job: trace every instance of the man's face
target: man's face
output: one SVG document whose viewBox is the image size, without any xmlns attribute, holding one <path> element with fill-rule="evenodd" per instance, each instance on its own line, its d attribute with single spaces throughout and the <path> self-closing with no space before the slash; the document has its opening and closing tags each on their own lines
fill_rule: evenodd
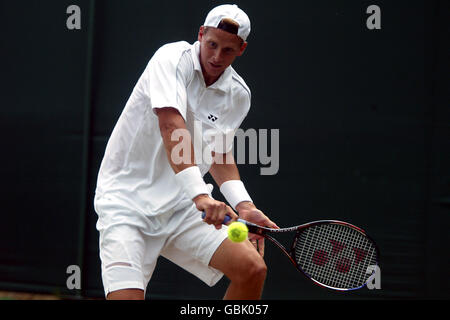
<svg viewBox="0 0 450 320">
<path fill-rule="evenodd" d="M 242 41 L 237 35 L 215 28 L 209 28 L 205 34 L 203 25 L 199 31 L 198 38 L 200 45 L 200 62 L 202 67 L 202 71 L 207 85 L 214 83 L 218 79 L 225 69 L 231 65 L 236 57 L 242 55 L 246 47 L 247 43 Z"/>
</svg>

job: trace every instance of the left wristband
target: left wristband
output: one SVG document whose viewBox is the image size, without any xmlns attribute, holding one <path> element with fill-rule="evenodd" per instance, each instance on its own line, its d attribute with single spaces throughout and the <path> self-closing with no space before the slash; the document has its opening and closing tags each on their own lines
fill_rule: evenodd
<svg viewBox="0 0 450 320">
<path fill-rule="evenodd" d="M 210 190 L 204 181 L 198 166 L 192 166 L 181 171 L 175 175 L 175 179 L 182 188 L 186 195 L 192 200 L 197 196 L 201 194 L 206 194 L 211 196 Z"/>
<path fill-rule="evenodd" d="M 240 203 L 244 201 L 253 202 L 244 185 L 241 180 L 230 180 L 225 182 L 220 186 L 220 190 L 223 195 L 228 202 L 232 207 L 232 208 L 236 210 L 236 206 Z"/>
</svg>

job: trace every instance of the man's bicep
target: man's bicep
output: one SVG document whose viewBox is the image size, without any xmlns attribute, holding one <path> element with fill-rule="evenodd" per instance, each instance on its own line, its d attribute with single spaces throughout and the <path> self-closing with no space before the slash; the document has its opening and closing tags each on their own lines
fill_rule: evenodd
<svg viewBox="0 0 450 320">
<path fill-rule="evenodd" d="M 165 50 L 158 50 L 150 62 L 148 68 L 146 69 L 148 94 L 151 102 L 150 105 L 156 115 L 157 109 L 162 109 L 168 106 L 177 109 L 184 119 L 186 119 L 187 103 L 187 87 L 191 77 L 192 71 L 188 61 L 189 56 L 184 53 L 180 54 Z"/>
</svg>

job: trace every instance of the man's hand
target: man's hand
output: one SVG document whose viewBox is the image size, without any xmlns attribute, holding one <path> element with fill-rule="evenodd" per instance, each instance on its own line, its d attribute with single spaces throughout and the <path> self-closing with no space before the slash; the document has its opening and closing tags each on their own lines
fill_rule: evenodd
<svg viewBox="0 0 450 320">
<path fill-rule="evenodd" d="M 205 212 L 205 216 L 204 220 L 206 223 L 214 225 L 216 229 L 221 229 L 223 220 L 227 214 L 231 219 L 230 223 L 237 220 L 238 217 L 231 207 L 228 206 L 223 202 L 218 201 L 213 199 L 207 195 L 201 194 L 194 198 L 193 200 L 196 206 L 199 211 Z"/>
<path fill-rule="evenodd" d="M 257 209 L 255 205 L 251 202 L 244 201 L 240 203 L 236 206 L 236 210 L 237 210 L 239 214 L 239 218 L 241 218 L 245 220 L 261 226 L 279 229 L 279 227 L 264 214 L 261 210 Z M 263 258 L 264 252 L 265 247 L 264 238 L 261 236 L 255 234 L 249 233 L 249 239 Z"/>
</svg>

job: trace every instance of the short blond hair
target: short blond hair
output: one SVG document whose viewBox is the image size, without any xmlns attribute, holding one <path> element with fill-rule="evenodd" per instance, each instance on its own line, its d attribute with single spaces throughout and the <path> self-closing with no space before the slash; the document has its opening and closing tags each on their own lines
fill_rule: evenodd
<svg viewBox="0 0 450 320">
<path fill-rule="evenodd" d="M 228 18 L 223 18 L 220 22 L 217 28 L 233 34 L 236 34 L 237 36 L 239 25 L 237 22 L 232 19 Z M 210 27 L 206 26 L 208 27 L 204 27 L 204 34 L 206 34 Z M 240 37 L 238 36 L 241 41 L 241 46 L 244 42 L 244 40 Z"/>
</svg>

